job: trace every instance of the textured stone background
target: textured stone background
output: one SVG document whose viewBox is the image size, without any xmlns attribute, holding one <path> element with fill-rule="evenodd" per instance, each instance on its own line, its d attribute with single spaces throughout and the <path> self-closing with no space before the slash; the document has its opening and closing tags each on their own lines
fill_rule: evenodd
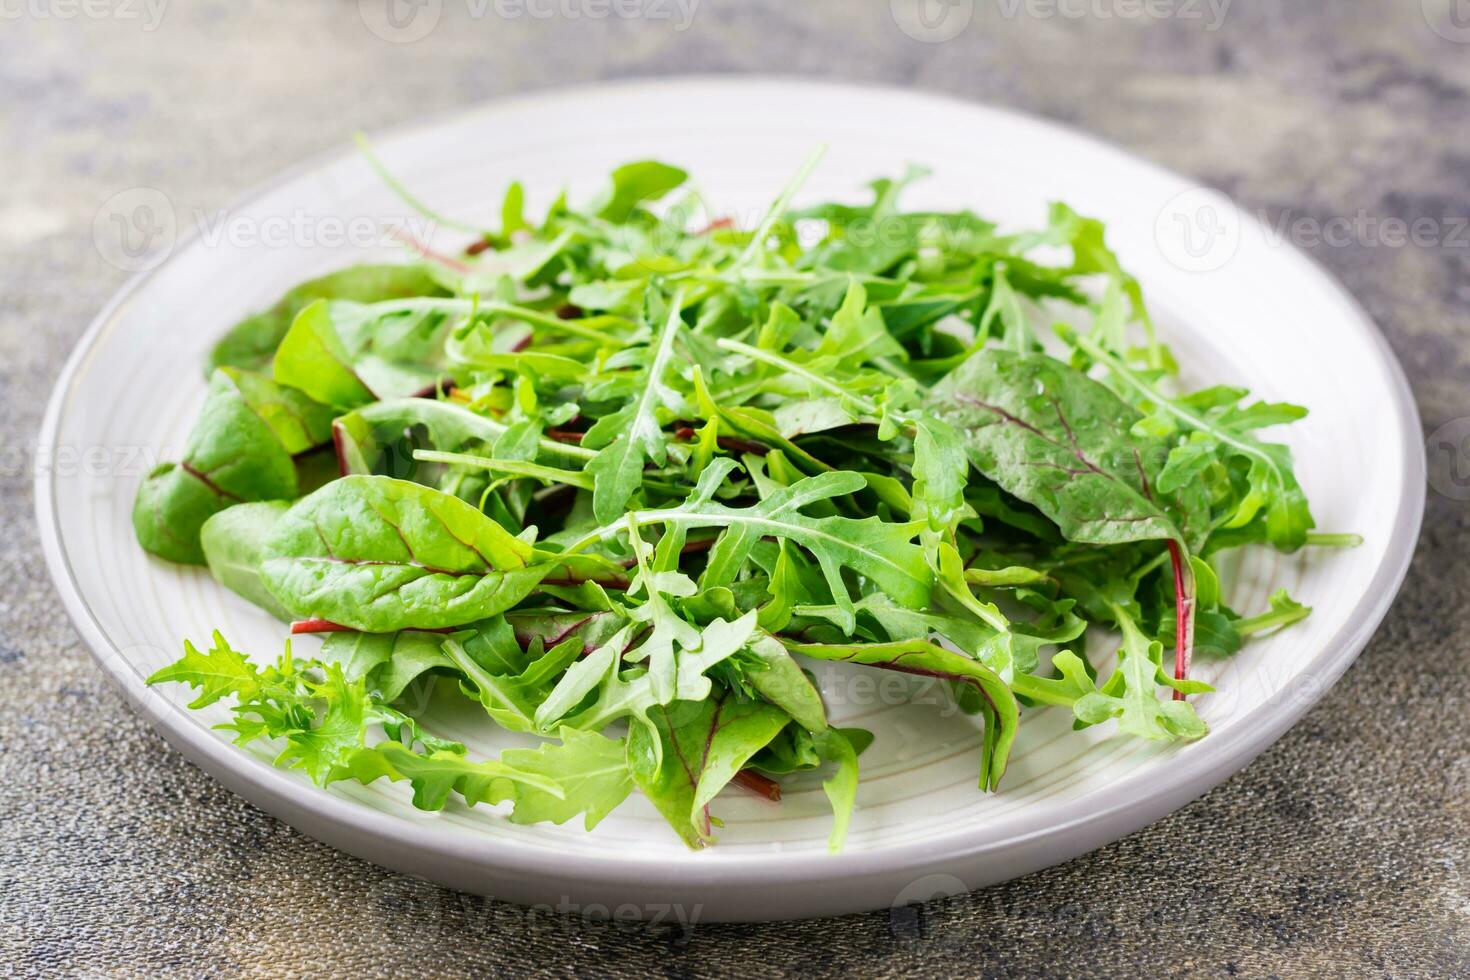
<svg viewBox="0 0 1470 980">
<path fill-rule="evenodd" d="M 1082 126 L 1279 216 L 1433 219 L 1437 240 L 1393 248 L 1366 232 L 1312 250 L 1368 306 L 1407 368 L 1429 433 L 1463 437 L 1470 408 L 1470 235 L 1454 229 L 1470 212 L 1470 20 L 1436 20 L 1437 0 L 1360 0 L 1235 0 L 1215 30 L 1204 4 L 1165 17 L 1127 18 L 1130 0 L 1063 0 L 1063 10 L 1025 0 L 953 0 L 950 16 L 974 17 L 952 40 L 927 44 L 903 33 L 886 3 L 701 0 L 686 31 L 665 21 L 469 18 L 470 0 L 443 0 L 440 25 L 417 43 L 388 43 L 369 33 L 356 0 L 174 0 L 153 29 L 143 0 L 94 0 L 93 15 L 62 19 L 70 0 L 4 0 L 0 23 L 0 527 L 0 962 L 23 973 L 264 975 L 599 971 L 620 974 L 832 973 L 1442 975 L 1470 972 L 1470 571 L 1462 560 L 1470 524 L 1464 484 L 1470 451 L 1439 448 L 1423 542 L 1401 599 L 1357 665 L 1303 722 L 1241 775 L 1171 818 L 1093 855 L 1004 886 L 911 911 L 810 923 L 662 930 L 584 922 L 577 914 L 532 913 L 447 892 L 340 855 L 246 805 L 167 749 L 103 681 L 56 601 L 37 547 L 28 461 L 46 396 L 68 349 L 125 275 L 99 260 L 90 229 L 100 205 L 117 191 L 144 184 L 214 209 L 293 162 L 369 129 L 528 89 L 647 74 L 762 71 L 878 80 L 1005 104 Z"/>
</svg>

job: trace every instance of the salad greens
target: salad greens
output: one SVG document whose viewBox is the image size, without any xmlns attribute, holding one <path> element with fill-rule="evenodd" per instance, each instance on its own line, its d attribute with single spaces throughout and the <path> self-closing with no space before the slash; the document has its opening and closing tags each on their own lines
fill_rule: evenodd
<svg viewBox="0 0 1470 980">
<path fill-rule="evenodd" d="M 750 231 L 723 220 L 696 228 L 684 171 L 655 161 L 624 165 L 585 209 L 558 198 L 538 223 L 527 219 L 520 184 L 507 190 L 500 223 L 452 258 L 416 244 L 413 264 L 351 268 L 294 288 L 273 309 L 237 324 L 211 353 L 209 397 L 180 459 L 153 472 L 138 492 L 134 520 L 142 547 L 171 561 L 207 564 L 218 582 L 324 643 L 261 667 L 219 635 L 150 679 L 194 685 L 197 708 L 231 698 L 237 741 L 269 740 L 282 764 L 316 780 L 407 781 L 416 805 L 506 803 L 512 822 L 582 820 L 589 830 L 637 788 L 691 848 L 712 842 L 716 797 L 733 782 L 778 800 L 781 780 L 814 771 L 834 810 L 833 849 L 846 837 L 869 732 L 833 727 L 809 668 L 826 660 L 938 680 L 982 728 L 977 782 L 996 791 L 1021 722 L 1040 710 L 1069 710 L 1078 728 L 1114 721 L 1124 734 L 1168 742 L 1207 734 L 1189 697 L 1212 689 L 1188 674 L 1192 656 L 1229 657 L 1253 636 L 1290 625 L 1310 612 L 1283 592 L 1244 616 L 1224 604 L 1213 560 L 1227 548 L 1351 544 L 1351 535 L 1318 535 L 1288 449 L 1257 434 L 1306 415 L 1298 406 L 1252 402 L 1235 386 L 1183 392 L 1135 281 L 1107 246 L 1101 224 L 1056 204 L 1040 231 L 1010 234 L 970 212 L 901 211 L 898 196 L 922 171 L 874 183 L 867 204 L 790 205 L 815 155 Z M 428 702 L 447 697 L 476 703 L 496 725 L 543 741 L 481 761 L 433 731 Z M 1089 652 L 1089 626 L 1122 640 Z"/>
</svg>

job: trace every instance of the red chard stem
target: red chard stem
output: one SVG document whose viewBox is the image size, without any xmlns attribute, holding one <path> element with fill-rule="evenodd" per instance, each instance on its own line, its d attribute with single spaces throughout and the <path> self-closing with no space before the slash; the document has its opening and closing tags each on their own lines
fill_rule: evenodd
<svg viewBox="0 0 1470 980">
<path fill-rule="evenodd" d="M 1195 604 L 1193 574 L 1178 542 L 1170 540 L 1168 546 L 1174 576 L 1176 600 L 1176 644 L 1174 677 L 1179 681 L 1186 681 L 1192 657 L 1192 645 L 1194 629 L 1194 618 L 1193 613 Z M 1185 700 L 1185 693 L 1176 690 L 1173 696 L 1176 701 Z"/>
</svg>

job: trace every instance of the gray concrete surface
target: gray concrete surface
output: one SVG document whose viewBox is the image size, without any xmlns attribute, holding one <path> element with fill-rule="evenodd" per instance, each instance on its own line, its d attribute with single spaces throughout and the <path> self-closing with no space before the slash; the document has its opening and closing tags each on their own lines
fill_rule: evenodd
<svg viewBox="0 0 1470 980">
<path fill-rule="evenodd" d="M 421 40 L 384 42 L 365 26 L 384 23 L 377 0 L 90 0 L 5 0 L 0 5 L 0 504 L 0 971 L 48 975 L 674 974 L 1305 975 L 1445 976 L 1470 972 L 1470 582 L 1470 502 L 1463 500 L 1470 398 L 1470 19 L 1441 18 L 1457 0 L 1234 1 L 953 0 L 927 28 L 907 15 L 914 2 L 697 2 L 690 18 L 590 19 L 598 0 L 490 7 L 472 0 L 428 0 L 442 18 Z M 534 913 L 443 891 L 340 855 L 248 806 L 168 750 L 103 681 L 56 601 L 38 550 L 28 464 L 45 398 L 70 347 L 125 274 L 101 261 L 91 241 L 94 214 L 117 191 L 143 184 L 215 208 L 299 158 L 342 144 L 353 130 L 391 125 L 510 93 L 601 79 L 689 72 L 770 72 L 877 80 L 1004 104 L 1078 125 L 1231 193 L 1248 208 L 1305 219 L 1433 220 L 1427 240 L 1395 244 L 1366 229 L 1311 249 L 1376 316 L 1410 375 L 1436 466 L 1423 540 L 1402 597 L 1362 659 L 1308 717 L 1250 768 L 1173 817 L 1095 854 L 1003 886 L 906 912 L 803 923 L 662 930 L 584 922 L 577 913 Z"/>
</svg>

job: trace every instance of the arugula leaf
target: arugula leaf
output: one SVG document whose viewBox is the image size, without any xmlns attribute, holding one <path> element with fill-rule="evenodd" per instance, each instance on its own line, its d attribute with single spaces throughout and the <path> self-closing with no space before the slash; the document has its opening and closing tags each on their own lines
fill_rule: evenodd
<svg viewBox="0 0 1470 980">
<path fill-rule="evenodd" d="M 774 775 L 817 772 L 833 809 L 832 849 L 848 835 L 868 731 L 833 728 L 801 655 L 941 678 L 984 724 L 979 785 L 999 786 L 1023 711 L 1069 710 L 1077 728 L 1114 719 L 1133 738 L 1188 740 L 1206 731 L 1186 697 L 1210 688 L 1187 678 L 1191 655 L 1230 656 L 1253 636 L 1293 624 L 1311 611 L 1281 592 L 1266 611 L 1244 618 L 1229 607 L 1210 556 L 1236 546 L 1352 545 L 1354 535 L 1318 535 L 1288 451 L 1258 434 L 1306 415 L 1295 404 L 1248 402 L 1246 390 L 1222 384 L 1178 396 L 1165 389 L 1176 368 L 1145 307 L 1143 289 L 1108 246 L 1102 224 L 1057 204 L 1040 230 L 1007 235 L 971 211 L 905 211 L 899 196 L 924 170 L 872 182 L 868 200 L 791 206 L 822 154 L 817 150 L 777 195 L 752 231 L 723 218 L 698 228 L 695 192 L 658 204 L 687 182 L 684 170 L 649 160 L 621 166 L 595 200 L 579 206 L 562 193 L 541 216 L 528 216 L 523 186 L 506 189 L 498 232 L 433 216 L 475 237 L 458 257 L 418 246 L 424 265 L 356 268 L 294 288 L 273 309 L 239 324 L 215 350 L 209 398 L 181 459 L 147 478 L 133 507 L 139 542 L 164 558 L 208 563 L 217 581 L 304 631 L 326 633 L 318 658 L 255 665 L 219 637 L 154 676 L 195 685 L 198 706 L 236 698 L 230 730 L 240 744 L 269 739 L 281 766 L 300 768 L 322 785 L 346 778 L 408 782 L 418 806 L 507 802 L 512 822 L 601 820 L 638 787 L 692 847 L 713 839 L 709 806 L 731 780 L 780 799 Z M 419 718 L 440 695 L 472 699 L 501 727 L 548 742 L 478 762 Z M 1059 326 L 1070 360 L 1043 354 L 1038 321 L 1063 305 L 1093 320 L 1085 336 Z M 1086 657 L 1091 625 L 1121 633 L 1116 667 L 1101 679 Z M 370 162 L 414 210 L 432 213 L 366 150 Z"/>
<path fill-rule="evenodd" d="M 980 767 L 980 785 L 982 789 L 994 790 L 998 788 L 1019 723 L 1019 708 L 1008 686 L 993 671 L 979 663 L 926 641 L 911 640 L 891 643 L 820 644 L 786 643 L 791 652 L 817 659 L 846 662 L 882 668 L 899 672 L 940 678 L 971 685 L 984 700 L 985 736 Z"/>
<path fill-rule="evenodd" d="M 642 161 L 621 166 L 612 171 L 610 188 L 606 191 L 604 199 L 593 206 L 599 217 L 612 222 L 624 222 L 646 202 L 657 200 L 684 183 L 688 175 L 684 170 L 655 161 Z"/>
<path fill-rule="evenodd" d="M 841 572 L 848 567 L 869 579 L 899 603 L 916 609 L 928 601 L 933 579 L 921 548 L 911 542 L 922 526 L 915 522 L 900 524 L 886 522 L 876 516 L 860 520 L 841 516 L 810 517 L 802 509 L 867 488 L 867 480 L 853 472 L 831 473 L 805 479 L 776 491 L 749 508 L 732 508 L 709 499 L 731 467 L 712 465 L 701 477 L 700 484 L 685 503 L 674 509 L 635 512 L 631 518 L 639 525 L 659 524 L 679 528 L 717 527 L 726 529 L 710 554 L 702 586 L 708 589 L 729 580 L 747 559 L 755 542 L 767 534 L 796 543 L 814 555 L 840 609 L 851 612 L 851 597 Z"/>
<path fill-rule="evenodd" d="M 1257 616 L 1239 619 L 1233 623 L 1236 632 L 1243 636 L 1249 636 L 1286 627 L 1309 616 L 1312 610 L 1291 598 L 1285 589 L 1279 589 L 1270 596 L 1269 601 L 1270 610 Z"/>
<path fill-rule="evenodd" d="M 1195 739 L 1206 734 L 1207 728 L 1197 715 L 1192 705 L 1185 701 L 1160 701 L 1156 694 L 1161 686 L 1185 693 L 1207 693 L 1214 689 L 1199 681 L 1177 681 L 1162 669 L 1162 644 L 1148 639 L 1127 612 L 1118 607 L 1115 612 L 1124 635 L 1117 668 L 1097 692 L 1086 694 L 1073 706 L 1077 718 L 1085 724 L 1094 724 L 1109 718 L 1117 718 L 1121 732 L 1151 739 Z"/>
<path fill-rule="evenodd" d="M 676 700 L 700 701 L 707 698 L 713 686 L 705 674 L 717 664 L 738 653 L 755 633 L 755 615 L 752 611 L 733 623 L 718 618 L 699 631 L 686 631 L 669 617 L 657 617 L 641 650 L 643 656 L 680 643 L 674 654 L 675 671 L 671 688 L 655 680 L 653 673 L 640 667 L 626 672 L 621 669 L 637 627 L 631 625 L 618 632 L 605 644 L 572 666 L 536 712 L 535 721 L 540 731 L 547 731 L 558 721 L 578 729 L 598 731 L 616 719 L 632 717 L 646 724 L 653 709 Z M 568 714 L 595 690 L 598 694 L 591 703 L 567 718 Z"/>
<path fill-rule="evenodd" d="M 840 851 L 845 841 L 855 803 L 859 777 L 858 751 L 842 730 L 830 729 L 815 735 L 814 742 L 817 753 L 823 761 L 833 763 L 835 768 L 831 776 L 822 785 L 834 811 L 834 824 L 829 839 L 829 850 L 834 853 Z"/>
<path fill-rule="evenodd" d="M 483 802 L 494 804 L 517 798 L 516 781 L 532 778 L 514 768 L 495 761 L 474 762 L 455 752 L 442 750 L 424 754 L 416 753 L 396 741 L 387 741 L 371 747 L 360 747 L 345 755 L 330 773 L 332 780 L 349 778 L 367 785 L 382 777 L 392 782 L 408 781 L 412 787 L 414 807 L 430 811 L 442 810 L 452 793 L 460 795 L 468 806 Z M 560 791 L 552 781 L 536 779 L 532 786 L 533 793 L 554 793 Z"/>
<path fill-rule="evenodd" d="M 676 294 L 662 326 L 652 342 L 650 359 L 639 376 L 636 397 L 620 410 L 599 420 L 583 440 L 584 444 L 598 445 L 602 433 L 618 432 L 587 465 L 586 471 L 595 481 L 593 507 L 598 520 L 608 524 L 625 511 L 627 503 L 640 486 L 645 460 L 651 459 L 656 465 L 663 466 L 668 458 L 665 437 L 657 413 L 658 409 L 677 410 L 682 402 L 663 382 L 681 323 L 682 294 Z"/>
</svg>

